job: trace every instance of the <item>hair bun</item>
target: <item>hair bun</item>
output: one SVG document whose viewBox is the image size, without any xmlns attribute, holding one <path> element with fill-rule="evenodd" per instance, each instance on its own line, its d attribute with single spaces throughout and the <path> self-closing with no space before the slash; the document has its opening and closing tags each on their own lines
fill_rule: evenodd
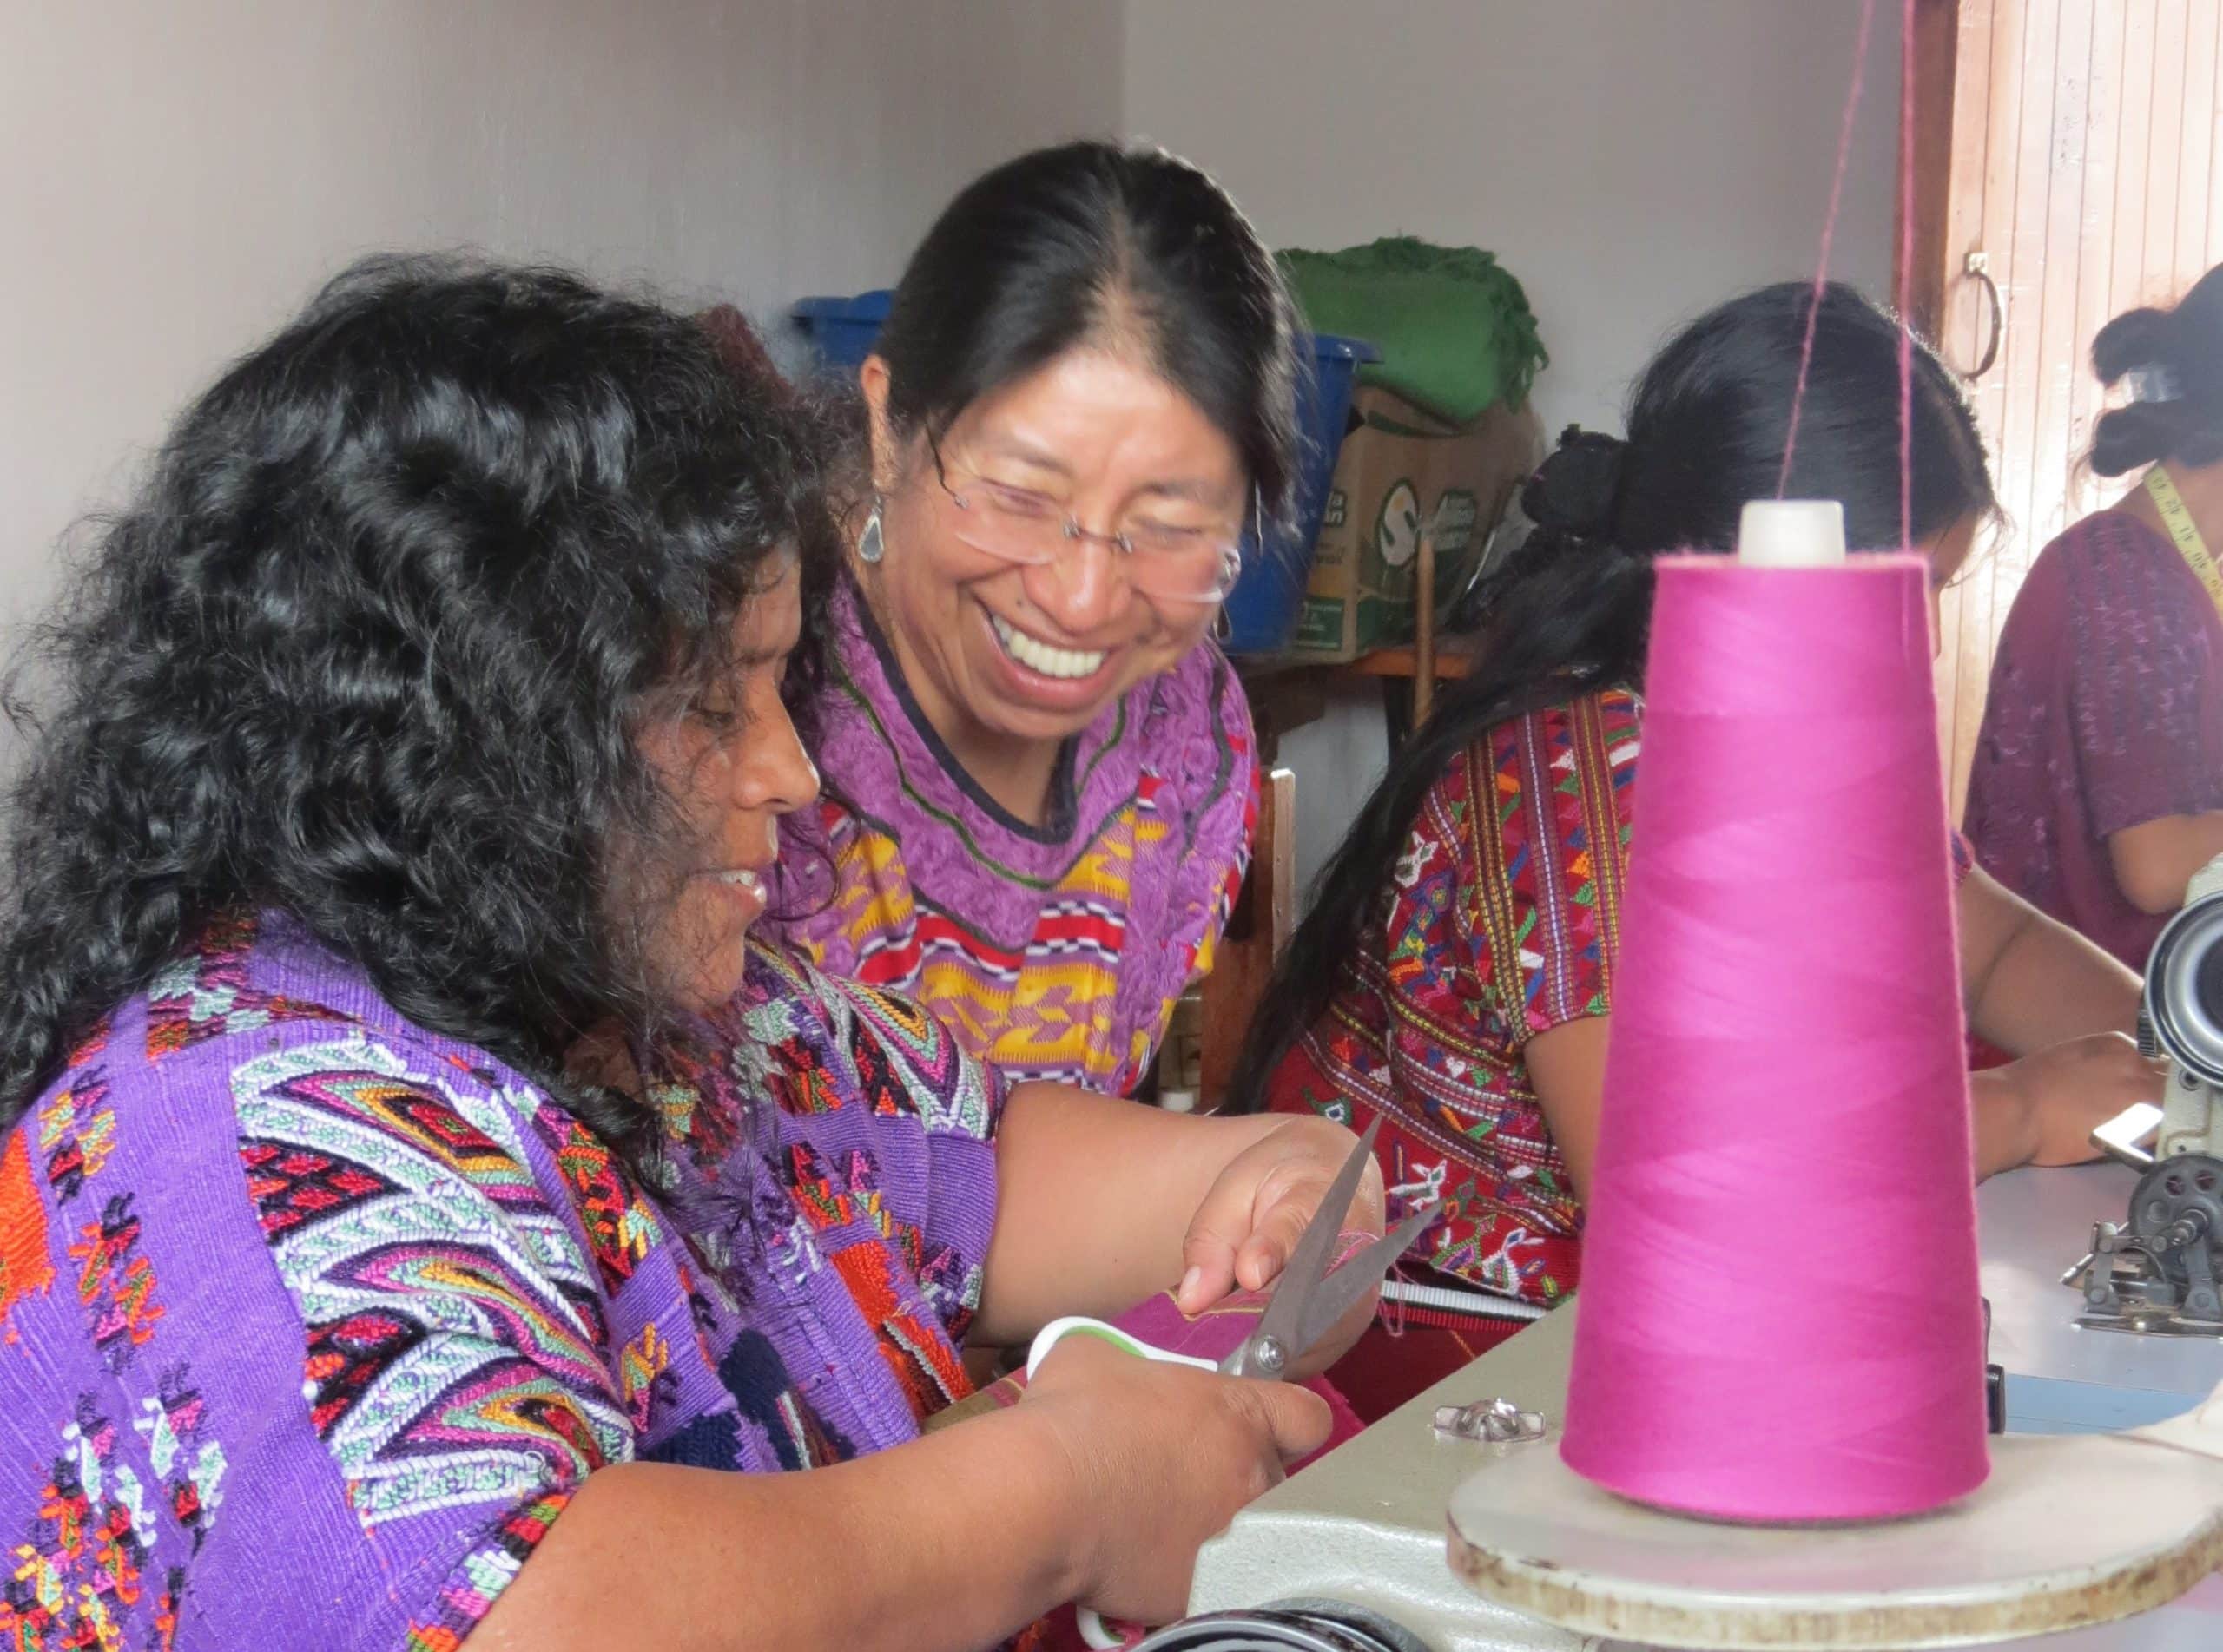
<svg viewBox="0 0 2223 1652">
<path fill-rule="evenodd" d="M 2131 375 L 2134 399 L 2105 413 L 2094 425 L 2092 465 L 2100 475 L 2114 476 L 2158 460 L 2200 467 L 2223 459 L 2223 264 L 2209 269 L 2169 311 L 2146 306 L 2127 311 L 2101 328 L 2092 344 L 2092 363 L 2101 382 L 2111 385 Z"/>
<path fill-rule="evenodd" d="M 2172 317 L 2169 313 L 2149 306 L 2127 311 L 2108 322 L 2094 337 L 2091 352 L 2094 372 L 2103 385 L 2113 385 L 2125 375 L 2154 365 L 2171 365 L 2173 356 Z"/>
<path fill-rule="evenodd" d="M 1537 526 L 1585 537 L 1605 536 L 1611 530 L 1619 495 L 1627 444 L 1619 438 L 1570 425 L 1561 434 L 1558 448 L 1530 477 L 1521 491 L 1521 509 Z"/>
<path fill-rule="evenodd" d="M 2178 457 L 2197 464 L 2212 458 L 2213 440 L 2202 444 L 2200 425 L 2189 402 L 2134 402 L 2105 412 L 2094 425 L 2090 464 L 2098 476 L 2114 477 L 2155 463 Z"/>
</svg>

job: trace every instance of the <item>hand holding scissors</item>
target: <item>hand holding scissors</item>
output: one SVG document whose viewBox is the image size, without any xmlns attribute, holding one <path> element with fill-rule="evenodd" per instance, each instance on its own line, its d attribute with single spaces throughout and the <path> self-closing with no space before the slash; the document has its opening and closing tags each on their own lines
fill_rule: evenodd
<svg viewBox="0 0 2223 1652">
<path fill-rule="evenodd" d="M 1393 1228 L 1331 1271 L 1336 1243 L 1354 1202 L 1380 1126 L 1377 1119 L 1359 1141 L 1325 1194 L 1283 1268 L 1270 1300 L 1254 1328 L 1224 1357 L 1215 1361 L 1156 1346 L 1117 1325 L 1080 1316 L 1058 1320 L 1043 1327 L 1032 1346 L 1026 1367 L 1030 1377 L 1060 1339 L 1077 1333 L 1098 1337 L 1139 1357 L 1268 1380 L 1282 1380 L 1364 1299 L 1377 1288 L 1389 1270 L 1434 1217 L 1440 1207 L 1433 1204 L 1410 1213 Z"/>
<path fill-rule="evenodd" d="M 1217 1361 L 1158 1346 L 1116 1325 L 1085 1317 L 1063 1318 L 1043 1327 L 1030 1349 L 1026 1369 L 1030 1380 L 1046 1357 L 1065 1338 L 1079 1335 L 1099 1339 L 1138 1357 L 1270 1381 L 1281 1381 L 1380 1284 L 1390 1268 L 1438 1213 L 1436 1203 L 1413 1211 L 1394 1227 L 1349 1257 L 1341 1267 L 1333 1267 L 1336 1247 L 1356 1195 L 1379 1129 L 1378 1118 L 1360 1139 L 1325 1194 L 1283 1267 L 1267 1306 L 1250 1332 L 1224 1357 Z M 1124 1642 L 1098 1614 L 1084 1607 L 1078 1615 L 1082 1637 L 1091 1647 L 1112 1649 Z"/>
</svg>

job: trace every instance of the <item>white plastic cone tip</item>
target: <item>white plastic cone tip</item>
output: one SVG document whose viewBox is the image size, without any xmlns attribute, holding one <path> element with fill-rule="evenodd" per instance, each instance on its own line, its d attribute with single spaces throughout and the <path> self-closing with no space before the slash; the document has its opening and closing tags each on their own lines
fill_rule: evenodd
<svg viewBox="0 0 2223 1652">
<path fill-rule="evenodd" d="M 1835 500 L 1765 500 L 1748 502 L 1743 508 L 1738 549 L 1738 560 L 1748 566 L 1802 568 L 1835 565 L 1844 562 L 1847 555 L 1842 505 Z"/>
</svg>

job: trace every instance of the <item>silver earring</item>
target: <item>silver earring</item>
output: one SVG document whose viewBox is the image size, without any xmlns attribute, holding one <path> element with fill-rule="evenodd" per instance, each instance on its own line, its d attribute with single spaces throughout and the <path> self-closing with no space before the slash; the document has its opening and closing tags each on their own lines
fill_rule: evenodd
<svg viewBox="0 0 2223 1652">
<path fill-rule="evenodd" d="M 882 525 L 882 501 L 875 493 L 873 509 L 861 533 L 857 549 L 860 559 L 868 564 L 878 564 L 884 559 L 885 549 Z"/>
</svg>

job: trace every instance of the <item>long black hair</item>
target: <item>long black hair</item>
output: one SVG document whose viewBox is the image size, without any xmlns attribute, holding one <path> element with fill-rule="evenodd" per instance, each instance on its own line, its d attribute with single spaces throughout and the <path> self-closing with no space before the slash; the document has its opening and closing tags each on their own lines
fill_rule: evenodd
<svg viewBox="0 0 2223 1652">
<path fill-rule="evenodd" d="M 49 711 L 30 718 L 30 754 L 10 795 L 9 905 L 0 914 L 0 1132 L 19 1119 L 76 1041 L 216 919 L 278 909 L 357 965 L 412 1022 L 487 1050 L 557 1092 L 642 1172 L 656 1151 L 645 1106 L 565 1078 L 565 1052 L 590 1029 L 647 1037 L 671 1012 L 652 942 L 694 847 L 637 740 L 643 719 L 684 707 L 729 661 L 733 623 L 788 546 L 828 561 L 836 554 L 816 484 L 817 438 L 786 401 L 759 393 L 692 321 L 557 271 L 393 257 L 366 261 L 335 280 L 293 325 L 230 369 L 181 417 L 136 500 L 104 526 L 73 592 L 14 679 L 48 688 Z"/>
<path fill-rule="evenodd" d="M 1249 484 L 1270 516 L 1286 511 L 1296 465 L 1295 308 L 1274 259 L 1228 194 L 1204 173 L 1161 150 L 1085 141 L 1033 152 L 997 167 L 969 184 L 935 220 L 901 275 L 875 350 L 888 368 L 887 416 L 897 437 L 923 433 L 931 444 L 976 399 L 1092 341 L 1140 349 L 1158 374 L 1189 398 L 1237 449 Z"/>
<path fill-rule="evenodd" d="M 2158 462 L 2176 461 L 2197 467 L 2223 460 L 2223 264 L 2211 269 L 2170 309 L 2140 307 L 2114 318 L 2096 334 L 2092 349 L 2093 365 L 2102 384 L 2112 385 L 2131 373 L 2156 373 L 2165 380 L 2156 396 L 2141 398 L 2103 415 L 2095 424 L 2091 466 L 2100 475 L 2114 477 Z"/>
<path fill-rule="evenodd" d="M 1428 719 L 1401 747 L 1316 883 L 1313 904 L 1280 963 L 1250 1036 L 1232 1102 L 1238 1111 L 1263 1105 L 1275 1069 L 1328 1007 L 1378 905 L 1424 797 L 1448 766 L 1502 721 L 1605 688 L 1642 685 L 1656 555 L 1672 550 L 1732 549 L 1745 502 L 1776 496 L 1804 338 L 1811 310 L 1815 340 L 1786 496 L 1842 500 L 1850 543 L 1896 546 L 1901 535 L 1898 324 L 1850 287 L 1830 285 L 1816 306 L 1811 283 L 1764 288 L 1716 308 L 1677 335 L 1643 372 L 1629 404 L 1626 440 L 1571 430 L 1523 490 L 1521 505 L 1536 525 L 1486 586 L 1474 674 L 1445 692 Z M 1916 346 L 1913 374 L 1911 523 L 1918 541 L 1996 507 L 1979 435 L 1958 383 L 1929 351 Z"/>
</svg>

